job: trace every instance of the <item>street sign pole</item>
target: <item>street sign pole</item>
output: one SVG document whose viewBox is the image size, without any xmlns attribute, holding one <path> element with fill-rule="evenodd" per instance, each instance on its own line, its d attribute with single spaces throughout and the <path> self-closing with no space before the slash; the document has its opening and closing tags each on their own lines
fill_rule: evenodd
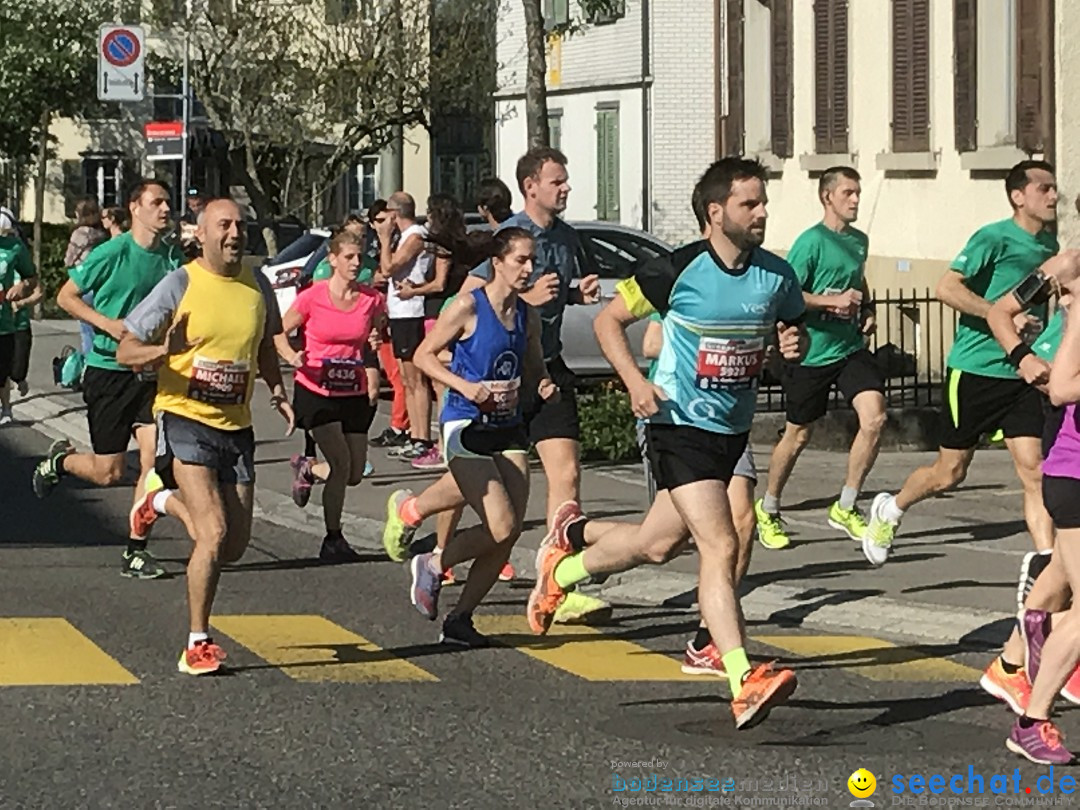
<svg viewBox="0 0 1080 810">
<path fill-rule="evenodd" d="M 189 143 L 190 94 L 189 75 L 190 45 L 190 35 L 185 29 L 182 86 L 182 130 L 183 152 L 181 162 L 181 191 L 182 195 L 180 199 L 181 213 L 185 204 L 188 187 L 188 181 L 189 161 L 188 157 Z"/>
</svg>

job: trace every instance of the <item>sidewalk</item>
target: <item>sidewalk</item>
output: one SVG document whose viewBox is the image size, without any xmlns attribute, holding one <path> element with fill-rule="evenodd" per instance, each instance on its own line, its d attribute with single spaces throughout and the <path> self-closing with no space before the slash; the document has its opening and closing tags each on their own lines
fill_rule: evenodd
<svg viewBox="0 0 1080 810">
<path fill-rule="evenodd" d="M 1032 548 L 1022 517 L 1020 488 L 1005 450 L 981 450 L 964 485 L 954 493 L 917 506 L 906 519 L 891 562 L 879 571 L 870 568 L 857 544 L 840 538 L 826 525 L 826 513 L 842 482 L 847 457 L 840 453 L 807 451 L 800 460 L 785 494 L 785 518 L 792 532 L 793 546 L 779 553 L 755 547 L 743 603 L 748 622 L 773 622 L 933 644 L 995 645 L 1006 637 L 1015 605 L 1020 556 Z M 89 445 L 82 396 L 53 386 L 50 361 L 65 346 L 79 343 L 75 324 L 62 321 L 36 322 L 29 397 L 13 401 L 17 421 L 32 421 L 39 432 Z M 258 383 L 254 404 L 258 454 L 257 515 L 279 525 L 321 537 L 323 532 L 317 494 L 306 511 L 297 509 L 290 499 L 289 456 L 303 448 L 300 434 L 285 440 L 280 419 L 270 408 L 264 387 Z M 416 471 L 373 447 L 370 457 L 376 472 L 368 482 L 350 490 L 346 504 L 345 534 L 359 548 L 380 549 L 386 499 L 393 490 L 404 486 L 419 491 L 436 476 Z M 696 587 L 696 555 L 691 551 L 661 568 L 648 567 L 608 579 L 601 595 L 617 604 L 693 604 Z M 647 505 L 640 465 L 588 465 L 582 475 L 582 498 L 588 512 L 598 517 L 637 521 Z M 533 577 L 535 550 L 544 534 L 545 482 L 539 466 L 535 466 L 525 532 L 512 557 L 520 577 Z M 933 459 L 933 453 L 883 452 L 860 500 L 864 508 L 880 489 L 897 490 L 910 470 Z M 759 497 L 763 491 L 770 447 L 758 446 Z M 385 427 L 389 403 L 384 403 L 370 434 L 375 435 Z"/>
</svg>

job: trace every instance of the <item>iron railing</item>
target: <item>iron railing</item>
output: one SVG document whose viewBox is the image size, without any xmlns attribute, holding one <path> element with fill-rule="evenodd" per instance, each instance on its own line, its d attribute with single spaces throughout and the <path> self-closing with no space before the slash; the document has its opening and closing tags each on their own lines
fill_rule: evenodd
<svg viewBox="0 0 1080 810">
<path fill-rule="evenodd" d="M 937 406 L 941 400 L 941 384 L 959 316 L 957 312 L 933 296 L 928 287 L 924 293 L 885 290 L 883 295 L 875 295 L 878 328 L 868 342 L 868 348 L 875 356 L 886 378 L 886 397 L 889 408 Z M 757 408 L 762 411 L 783 411 L 785 407 L 783 391 L 775 376 L 768 372 L 762 377 Z M 830 409 L 849 407 L 837 390 L 830 398 Z"/>
</svg>

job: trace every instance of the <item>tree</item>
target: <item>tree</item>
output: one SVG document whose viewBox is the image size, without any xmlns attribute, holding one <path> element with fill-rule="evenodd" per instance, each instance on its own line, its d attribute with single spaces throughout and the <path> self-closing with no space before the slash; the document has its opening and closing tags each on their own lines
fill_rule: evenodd
<svg viewBox="0 0 1080 810">
<path fill-rule="evenodd" d="M 35 215 L 33 231 L 34 260 L 40 271 L 41 231 L 50 144 L 49 127 L 55 118 L 78 118 L 96 102 L 96 54 L 98 29 L 104 18 L 103 4 L 90 4 L 76 0 L 36 0 L 36 2 L 0 3 L 0 152 L 19 163 L 35 163 Z"/>
<path fill-rule="evenodd" d="M 233 170 L 243 182 L 259 218 L 268 221 L 307 210 L 318 211 L 322 195 L 361 155 L 376 153 L 393 139 L 394 129 L 427 123 L 429 5 L 427 0 L 395 0 L 389 3 L 315 0 L 293 0 L 289 3 L 239 2 L 234 12 L 232 3 L 210 0 L 184 23 L 191 42 L 191 76 L 195 94 L 205 107 L 211 126 L 223 133 L 229 143 Z M 175 64 L 180 54 L 180 41 L 175 36 L 168 51 Z M 267 229 L 268 248 L 274 253 L 273 233 Z"/>
<path fill-rule="evenodd" d="M 526 124 L 529 147 L 546 146 L 550 143 L 548 115 L 546 76 L 547 72 L 546 49 L 549 34 L 557 36 L 569 36 L 582 30 L 587 20 L 603 15 L 612 15 L 624 4 L 626 0 L 578 0 L 584 18 L 551 25 L 545 24 L 542 0 L 522 0 L 524 13 L 527 59 L 525 87 Z"/>
</svg>

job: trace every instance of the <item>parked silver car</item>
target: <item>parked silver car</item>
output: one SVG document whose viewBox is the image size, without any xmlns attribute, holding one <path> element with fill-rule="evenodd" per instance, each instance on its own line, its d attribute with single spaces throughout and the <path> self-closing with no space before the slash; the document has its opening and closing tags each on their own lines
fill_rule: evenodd
<svg viewBox="0 0 1080 810">
<path fill-rule="evenodd" d="M 617 282 L 631 276 L 637 263 L 647 259 L 670 255 L 674 251 L 671 246 L 647 232 L 608 222 L 571 222 L 580 237 L 582 253 L 578 258 L 582 273 L 599 275 L 602 296 L 600 304 L 567 307 L 563 325 L 563 357 L 570 369 L 581 377 L 601 377 L 613 374 L 595 339 L 592 322 L 600 308 L 613 298 Z M 283 312 L 291 304 L 301 283 L 301 272 L 312 253 L 320 247 L 329 235 L 325 229 L 311 229 L 277 255 L 263 264 L 262 271 L 273 286 Z M 643 369 L 649 365 L 641 353 L 641 346 L 646 324 L 640 321 L 629 330 L 630 343 Z"/>
</svg>

